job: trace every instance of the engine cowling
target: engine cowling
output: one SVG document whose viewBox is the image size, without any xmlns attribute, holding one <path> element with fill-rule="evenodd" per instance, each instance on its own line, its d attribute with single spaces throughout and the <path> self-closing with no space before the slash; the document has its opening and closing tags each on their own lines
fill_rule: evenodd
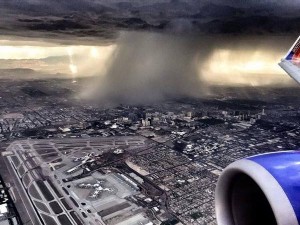
<svg viewBox="0 0 300 225">
<path fill-rule="evenodd" d="M 225 168 L 218 180 L 215 194 L 216 204 L 216 213 L 218 225 L 300 225 L 300 152 L 296 151 L 269 153 L 251 157 L 237 161 Z"/>
</svg>

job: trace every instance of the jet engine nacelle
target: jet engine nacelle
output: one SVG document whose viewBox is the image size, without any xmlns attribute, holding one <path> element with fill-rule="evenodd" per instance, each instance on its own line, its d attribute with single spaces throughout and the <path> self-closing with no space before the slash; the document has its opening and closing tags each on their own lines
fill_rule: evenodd
<svg viewBox="0 0 300 225">
<path fill-rule="evenodd" d="M 300 225 L 300 152 L 294 151 L 286 151 L 260 155 L 240 160 L 233 163 L 224 169 L 217 183 L 216 192 L 216 213 L 218 225 Z"/>
</svg>

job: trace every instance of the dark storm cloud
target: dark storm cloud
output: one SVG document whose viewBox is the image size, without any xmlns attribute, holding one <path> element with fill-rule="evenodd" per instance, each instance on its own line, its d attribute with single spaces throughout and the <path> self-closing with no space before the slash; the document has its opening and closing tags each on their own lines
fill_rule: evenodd
<svg viewBox="0 0 300 225">
<path fill-rule="evenodd" d="M 94 75 L 91 82 L 83 86 L 82 97 L 98 102 L 106 101 L 120 103 L 136 103 L 153 102 L 173 96 L 191 96 L 200 97 L 210 93 L 209 76 L 216 76 L 222 84 L 231 84 L 232 78 L 236 80 L 237 75 L 243 78 L 243 84 L 252 85 L 249 79 L 253 74 L 243 71 L 243 67 L 260 67 L 260 61 L 267 61 L 264 65 L 274 67 L 300 32 L 300 25 L 299 6 L 293 1 L 273 1 L 205 0 L 143 0 L 70 0 L 66 1 L 56 0 L 43 1 L 39 0 L 2 0 L 0 10 L 0 33 L 12 36 L 24 36 L 42 39 L 47 42 L 55 41 L 60 44 L 91 45 L 114 44 L 115 49 L 104 64 L 90 64 L 85 52 L 82 56 L 86 70 L 80 70 L 80 64 L 77 75 Z M 259 75 L 255 82 L 270 85 L 279 83 L 276 78 Z M 249 54 L 252 61 L 248 66 Z M 276 55 L 276 59 L 270 59 L 272 55 Z M 218 60 L 225 62 L 220 66 Z M 265 54 L 265 58 L 257 57 Z M 232 64 L 234 69 L 229 70 Z M 217 55 L 221 57 L 213 58 Z"/>
<path fill-rule="evenodd" d="M 38 20 L 36 20 L 32 22 L 32 19 L 29 23 L 31 24 L 26 27 L 29 28 L 30 30 L 34 30 L 53 31 L 62 31 L 66 30 L 83 29 L 81 30 L 87 29 L 90 27 L 89 26 L 78 21 L 77 22 L 70 20 L 62 19 L 57 20 L 43 21 L 39 20 L 41 22 L 37 22 Z M 26 20 L 20 20 L 18 21 L 25 22 L 26 22 Z"/>
<path fill-rule="evenodd" d="M 150 1 L 144 0 L 70 0 L 66 1 L 52 0 L 45 1 L 39 0 L 2 0 L 0 3 L 0 28 L 1 34 L 36 37 L 60 38 L 65 39 L 65 37 L 96 37 L 105 40 L 113 40 L 116 36 L 116 32 L 120 30 L 151 30 L 181 33 L 182 32 L 197 32 L 206 34 L 217 33 L 246 34 L 298 34 L 300 30 L 299 1 L 292 0 L 280 1 L 265 0 L 259 1 L 251 0 L 247 1 L 237 0 L 230 0 L 224 1 L 218 0 L 210 1 L 206 0 L 202 1 L 194 0 L 154 0 Z"/>
</svg>

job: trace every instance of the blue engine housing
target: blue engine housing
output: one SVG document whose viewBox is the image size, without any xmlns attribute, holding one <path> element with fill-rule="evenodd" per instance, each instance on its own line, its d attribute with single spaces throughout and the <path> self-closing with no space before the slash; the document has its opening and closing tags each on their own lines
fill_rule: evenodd
<svg viewBox="0 0 300 225">
<path fill-rule="evenodd" d="M 300 225 L 300 151 L 286 151 L 259 155 L 240 160 L 233 163 L 224 169 L 218 181 L 216 191 L 216 210 L 217 220 L 219 225 L 274 225 Z"/>
</svg>

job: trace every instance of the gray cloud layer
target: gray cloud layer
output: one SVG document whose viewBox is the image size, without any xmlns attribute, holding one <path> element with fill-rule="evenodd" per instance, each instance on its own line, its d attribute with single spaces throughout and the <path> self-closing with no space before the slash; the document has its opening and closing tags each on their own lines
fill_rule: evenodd
<svg viewBox="0 0 300 225">
<path fill-rule="evenodd" d="M 43 1 L 41 0 L 0 0 L 0 28 L 1 34 L 10 35 L 54 38 L 63 40 L 67 37 L 71 37 L 78 40 L 96 37 L 108 41 L 116 39 L 116 31 L 123 30 L 149 30 L 173 32 L 179 33 L 184 32 L 197 32 L 207 34 L 223 33 L 236 34 L 298 34 L 300 30 L 299 0 L 287 0 L 283 1 L 267 0 L 258 1 L 254 0 L 245 1 L 239 0 L 229 0 L 225 1 L 217 0 L 211 1 L 205 0 L 201 1 L 197 0 L 121 0 L 70 0 L 66 1 L 52 0 Z"/>
</svg>

